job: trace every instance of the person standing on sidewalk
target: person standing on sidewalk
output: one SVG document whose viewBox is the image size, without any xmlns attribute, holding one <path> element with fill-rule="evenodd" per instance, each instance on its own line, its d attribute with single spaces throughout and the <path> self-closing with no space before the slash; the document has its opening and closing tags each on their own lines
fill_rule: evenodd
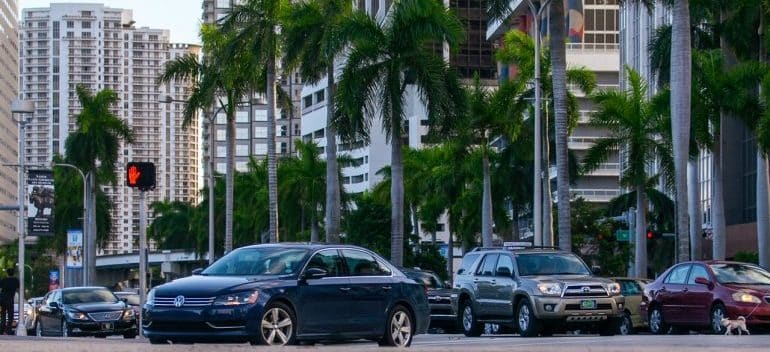
<svg viewBox="0 0 770 352">
<path fill-rule="evenodd" d="M 4 334 L 12 335 L 14 330 L 12 330 L 14 311 L 14 296 L 15 296 L 20 284 L 19 279 L 15 277 L 15 271 L 12 267 L 6 270 L 7 277 L 1 280 L 0 281 L 0 309 L 2 309 L 2 313 L 0 316 L 0 334 Z"/>
</svg>

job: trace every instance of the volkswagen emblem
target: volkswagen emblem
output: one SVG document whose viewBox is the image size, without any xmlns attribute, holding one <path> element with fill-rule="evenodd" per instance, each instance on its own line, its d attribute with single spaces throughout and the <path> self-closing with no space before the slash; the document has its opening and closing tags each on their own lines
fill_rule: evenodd
<svg viewBox="0 0 770 352">
<path fill-rule="evenodd" d="M 181 295 L 178 295 L 174 300 L 174 306 L 177 307 L 181 307 L 183 306 L 185 301 L 185 297 Z"/>
<path fill-rule="evenodd" d="M 591 289 L 589 288 L 591 287 L 585 286 L 583 287 L 582 288 L 583 293 L 589 293 Z M 183 300 L 183 297 L 182 298 Z"/>
</svg>

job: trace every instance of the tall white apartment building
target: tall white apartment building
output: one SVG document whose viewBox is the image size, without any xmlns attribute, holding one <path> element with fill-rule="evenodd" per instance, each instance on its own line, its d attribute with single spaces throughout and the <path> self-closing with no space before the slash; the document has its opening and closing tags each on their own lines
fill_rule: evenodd
<svg viewBox="0 0 770 352">
<path fill-rule="evenodd" d="M 16 164 L 18 158 L 17 151 L 18 147 L 17 138 L 18 132 L 17 125 L 12 118 L 11 107 L 12 101 L 17 98 L 18 86 L 18 33 L 17 0 L 0 0 L 0 160 L 4 163 Z M 17 183 L 18 176 L 16 168 L 5 166 L 0 166 L 0 204 L 7 205 L 17 204 Z M 0 212 L 0 243 L 7 242 L 17 237 L 17 217 L 15 213 L 9 212 Z"/>
<path fill-rule="evenodd" d="M 75 117 L 80 108 L 76 92 L 77 85 L 83 85 L 92 92 L 108 88 L 118 93 L 119 101 L 113 108 L 113 112 L 131 126 L 135 137 L 135 144 L 121 146 L 119 163 L 115 166 L 119 176 L 117 186 L 104 188 L 113 202 L 111 238 L 105 247 L 99 250 L 99 254 L 119 254 L 132 252 L 137 244 L 139 218 L 138 199 L 140 193 L 124 186 L 125 164 L 130 161 L 147 161 L 156 163 L 157 177 L 157 188 L 147 194 L 147 204 L 160 200 L 194 202 L 198 188 L 198 124 L 196 118 L 188 128 L 182 128 L 182 103 L 166 104 L 160 101 L 166 94 L 184 100 L 189 95 L 189 83 L 180 81 L 158 86 L 156 79 L 168 60 L 189 53 L 198 53 L 199 46 L 170 43 L 168 30 L 135 27 L 131 10 L 110 8 L 100 4 L 53 3 L 49 8 L 25 8 L 22 13 L 20 83 L 22 97 L 36 103 L 36 113 L 27 131 L 26 152 L 28 164 L 49 164 L 55 154 L 63 155 L 67 135 L 77 127 Z"/>
</svg>

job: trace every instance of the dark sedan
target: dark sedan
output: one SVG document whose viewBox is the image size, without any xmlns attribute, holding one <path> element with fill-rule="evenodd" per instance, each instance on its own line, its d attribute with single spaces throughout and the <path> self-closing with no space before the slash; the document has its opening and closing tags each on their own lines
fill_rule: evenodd
<svg viewBox="0 0 770 352">
<path fill-rule="evenodd" d="M 279 345 L 293 344 L 299 341 L 311 342 L 323 340 L 372 339 L 384 345 L 409 346 L 414 335 L 426 332 L 429 322 L 429 309 L 424 287 L 407 278 L 402 272 L 374 253 L 360 247 L 284 243 L 251 246 L 238 249 L 224 256 L 198 275 L 177 280 L 157 287 L 150 291 L 143 312 L 143 333 L 153 343 L 223 341 L 246 341 L 256 344 Z"/>
<path fill-rule="evenodd" d="M 35 329 L 37 336 L 93 336 L 102 337 L 110 335 L 122 335 L 126 338 L 135 338 L 137 333 L 137 321 L 133 310 L 106 288 L 102 287 L 75 287 L 54 290 L 48 293 L 41 304 L 37 309 Z"/>
<path fill-rule="evenodd" d="M 752 264 L 722 261 L 682 262 L 669 269 L 653 282 L 646 286 L 641 307 L 642 315 L 647 318 L 651 332 L 661 334 L 667 333 L 670 328 L 707 328 L 714 333 L 724 333 L 724 328 L 721 323 L 722 318 L 736 319 L 740 316 L 744 317 L 749 328 L 759 326 L 770 327 L 770 272 Z"/>
<path fill-rule="evenodd" d="M 443 283 L 435 272 L 414 268 L 406 268 L 401 270 L 410 278 L 426 287 L 430 309 L 430 329 L 434 329 L 438 332 L 446 332 L 453 333 L 458 327 L 457 313 L 452 304 L 453 295 L 457 295 L 456 291 L 444 282 Z"/>
</svg>

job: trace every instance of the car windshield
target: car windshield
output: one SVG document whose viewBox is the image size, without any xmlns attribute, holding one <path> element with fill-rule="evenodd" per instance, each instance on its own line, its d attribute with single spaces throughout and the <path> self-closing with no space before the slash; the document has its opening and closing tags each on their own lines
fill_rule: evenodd
<svg viewBox="0 0 770 352">
<path fill-rule="evenodd" d="M 119 294 L 117 295 L 121 298 L 125 298 L 126 299 L 126 303 L 130 305 L 136 305 L 136 306 L 140 305 L 140 298 L 138 294 Z"/>
<path fill-rule="evenodd" d="M 272 247 L 259 247 L 257 248 L 243 248 L 232 252 L 214 263 L 208 268 L 202 272 L 202 275 L 227 276 L 245 276 L 268 275 L 289 275 L 297 272 L 309 253 L 308 249 Z"/>
<path fill-rule="evenodd" d="M 119 301 L 113 293 L 106 289 L 79 289 L 77 290 L 73 290 L 63 291 L 63 303 L 66 304 L 93 303 L 115 303 Z"/>
<path fill-rule="evenodd" d="M 519 253 L 516 257 L 518 267 L 519 275 L 524 276 L 551 275 L 590 275 L 591 273 L 584 263 L 578 257 L 573 254 L 557 253 Z"/>
<path fill-rule="evenodd" d="M 719 264 L 711 264 L 710 266 L 715 275 L 718 282 L 724 284 L 745 284 L 770 285 L 770 272 L 756 266 L 737 263 L 721 263 Z"/>
<path fill-rule="evenodd" d="M 410 278 L 418 283 L 423 285 L 429 288 L 444 288 L 444 285 L 436 275 L 429 273 L 425 272 L 411 271 L 405 271 L 404 273 Z"/>
</svg>

